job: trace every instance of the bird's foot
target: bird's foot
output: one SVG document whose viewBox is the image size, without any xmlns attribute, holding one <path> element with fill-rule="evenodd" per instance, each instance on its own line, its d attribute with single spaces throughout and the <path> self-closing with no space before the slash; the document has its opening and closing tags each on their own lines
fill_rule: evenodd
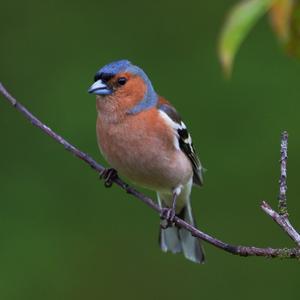
<svg viewBox="0 0 300 300">
<path fill-rule="evenodd" d="M 160 215 L 161 220 L 160 224 L 161 228 L 166 229 L 175 225 L 174 220 L 174 219 L 176 215 L 175 210 L 172 208 L 162 208 L 162 211 Z"/>
<path fill-rule="evenodd" d="M 99 178 L 104 180 L 104 186 L 107 187 L 107 188 L 112 186 L 113 182 L 113 180 L 117 178 L 118 176 L 117 171 L 115 169 L 111 168 L 106 168 L 99 174 Z"/>
</svg>

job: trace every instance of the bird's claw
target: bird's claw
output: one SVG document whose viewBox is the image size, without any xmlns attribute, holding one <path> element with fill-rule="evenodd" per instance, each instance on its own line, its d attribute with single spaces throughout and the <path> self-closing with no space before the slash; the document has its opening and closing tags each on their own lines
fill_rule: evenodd
<svg viewBox="0 0 300 300">
<path fill-rule="evenodd" d="M 111 168 L 106 168 L 99 174 L 99 178 L 104 180 L 104 186 L 107 187 L 107 188 L 112 186 L 113 182 L 114 179 L 118 177 L 117 172 L 115 169 Z"/>
<path fill-rule="evenodd" d="M 162 208 L 162 211 L 160 215 L 161 220 L 160 224 L 161 228 L 166 229 L 169 227 L 175 226 L 174 225 L 174 219 L 176 215 L 175 210 L 172 208 Z"/>
</svg>

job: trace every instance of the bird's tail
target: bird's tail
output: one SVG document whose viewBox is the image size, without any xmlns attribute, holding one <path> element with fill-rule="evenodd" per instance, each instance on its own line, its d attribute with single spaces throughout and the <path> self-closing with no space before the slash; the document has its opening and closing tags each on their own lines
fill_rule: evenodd
<svg viewBox="0 0 300 300">
<path fill-rule="evenodd" d="M 179 228 L 175 226 L 164 229 L 160 228 L 159 242 L 161 249 L 165 252 L 169 251 L 173 253 L 178 253 L 182 252 L 187 259 L 196 263 L 204 263 L 204 251 L 200 240 L 192 236 L 190 232 L 183 228 Z M 195 225 L 194 219 L 192 214 L 190 201 L 187 201 L 186 205 L 180 212 L 177 216 L 193 226 Z M 158 195 L 158 199 L 161 206 L 165 207 L 163 202 Z"/>
</svg>

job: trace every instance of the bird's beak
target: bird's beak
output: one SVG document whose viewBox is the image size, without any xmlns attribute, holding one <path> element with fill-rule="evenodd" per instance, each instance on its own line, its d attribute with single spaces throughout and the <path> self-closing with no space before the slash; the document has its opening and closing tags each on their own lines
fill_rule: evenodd
<svg viewBox="0 0 300 300">
<path fill-rule="evenodd" d="M 98 81 L 94 82 L 94 84 L 88 89 L 88 93 L 92 94 L 101 95 L 107 95 L 112 94 L 112 91 L 106 83 L 104 83 L 100 78 Z"/>
</svg>

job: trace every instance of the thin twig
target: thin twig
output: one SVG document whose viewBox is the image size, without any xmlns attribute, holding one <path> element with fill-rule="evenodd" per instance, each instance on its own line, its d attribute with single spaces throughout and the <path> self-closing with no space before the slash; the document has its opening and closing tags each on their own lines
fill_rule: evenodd
<svg viewBox="0 0 300 300">
<path fill-rule="evenodd" d="M 287 156 L 288 150 L 288 134 L 285 130 L 281 135 L 280 163 L 280 173 L 279 184 L 278 207 L 278 212 L 272 209 L 270 205 L 265 201 L 262 202 L 261 207 L 265 213 L 269 215 L 289 236 L 293 240 L 295 241 L 298 246 L 300 246 L 300 235 L 295 229 L 290 222 L 289 219 L 287 203 L 287 198 L 286 194 L 287 190 L 287 164 L 288 154 Z"/>
<path fill-rule="evenodd" d="M 231 245 L 207 234 L 192 226 L 176 216 L 174 219 L 176 225 L 190 231 L 192 235 L 207 242 L 216 247 L 232 254 L 242 256 L 259 256 L 268 257 L 291 258 L 300 258 L 300 248 L 260 248 L 248 246 L 241 246 Z M 63 145 L 65 149 L 84 161 L 88 164 L 95 170 L 100 173 L 105 169 L 105 168 L 88 155 L 77 148 L 68 142 L 62 137 L 56 133 L 43 123 L 14 98 L 10 95 L 3 85 L 0 82 L 0 92 L 8 101 L 8 102 L 24 115 L 32 124 L 40 129 L 59 143 Z M 131 187 L 118 177 L 111 178 L 114 183 L 123 189 L 128 193 L 136 197 L 158 213 L 161 214 L 162 211 L 160 207 L 150 198 Z"/>
<path fill-rule="evenodd" d="M 296 242 L 299 247 L 300 245 L 300 237 L 299 233 L 295 230 L 286 216 L 282 216 L 274 210 L 271 207 L 267 202 L 263 201 L 261 205 L 262 210 L 274 220 L 289 236 L 290 238 Z"/>
<path fill-rule="evenodd" d="M 287 177 L 287 165 L 288 153 L 288 132 L 284 131 L 281 136 L 281 148 L 280 155 L 281 153 L 280 162 L 280 170 L 281 172 L 279 180 L 279 197 L 278 195 L 279 204 L 278 206 L 279 214 L 283 216 L 288 216 L 287 203 L 287 199 L 286 195 L 287 189 L 287 181 L 286 183 Z"/>
</svg>

